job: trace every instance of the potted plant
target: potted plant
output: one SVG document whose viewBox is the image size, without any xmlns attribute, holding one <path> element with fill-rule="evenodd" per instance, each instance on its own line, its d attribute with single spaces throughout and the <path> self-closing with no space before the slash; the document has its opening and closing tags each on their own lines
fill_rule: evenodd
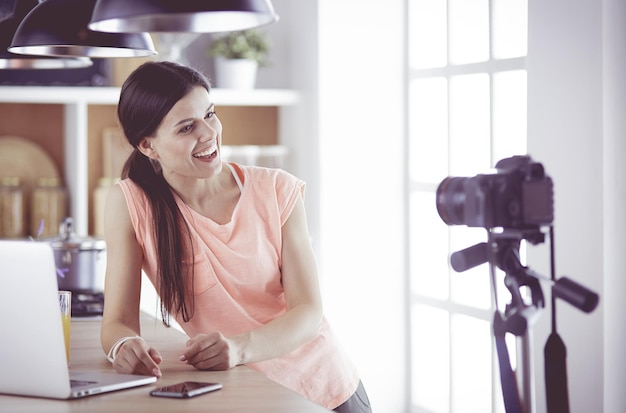
<svg viewBox="0 0 626 413">
<path fill-rule="evenodd" d="M 215 72 L 217 80 L 217 86 L 223 88 L 254 88 L 258 67 L 268 66 L 269 42 L 265 33 L 255 30 L 234 31 L 213 39 L 208 50 L 210 56 L 215 57 Z"/>
</svg>

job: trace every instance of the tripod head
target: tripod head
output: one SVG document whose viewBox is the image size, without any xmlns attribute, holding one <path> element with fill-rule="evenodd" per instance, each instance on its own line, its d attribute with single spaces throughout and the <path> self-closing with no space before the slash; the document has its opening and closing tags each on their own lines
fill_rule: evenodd
<svg viewBox="0 0 626 413">
<path fill-rule="evenodd" d="M 554 273 L 551 278 L 540 275 L 528 267 L 523 266 L 520 261 L 519 252 L 521 241 L 525 240 L 534 245 L 545 242 L 545 234 L 538 228 L 532 229 L 504 229 L 499 232 L 488 230 L 488 243 L 479 243 L 463 250 L 453 253 L 450 260 L 452 268 L 459 273 L 481 264 L 488 263 L 499 268 L 505 272 L 504 282 L 506 287 L 511 292 L 511 303 L 507 304 L 506 316 L 531 312 L 526 307 L 544 308 L 545 302 L 540 282 L 541 281 L 551 284 L 554 297 L 562 299 L 582 311 L 588 313 L 595 309 L 599 301 L 599 295 L 565 276 L 555 280 Z M 524 302 L 521 291 L 521 287 L 529 287 L 532 300 L 530 306 Z M 550 244 L 554 246 L 554 241 L 551 230 L 550 235 Z M 554 262 L 554 255 L 553 248 L 551 248 L 551 261 Z M 516 328 L 511 332 L 520 330 Z"/>
</svg>

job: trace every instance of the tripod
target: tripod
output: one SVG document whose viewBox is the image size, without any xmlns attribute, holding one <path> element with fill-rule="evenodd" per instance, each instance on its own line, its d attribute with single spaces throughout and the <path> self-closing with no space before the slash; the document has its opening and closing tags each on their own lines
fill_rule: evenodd
<svg viewBox="0 0 626 413">
<path fill-rule="evenodd" d="M 519 256 L 520 243 L 524 239 L 534 245 L 544 242 L 545 235 L 538 227 L 527 229 L 504 229 L 500 232 L 488 230 L 488 241 L 451 254 L 451 265 L 455 271 L 460 272 L 467 270 L 483 263 L 489 262 L 492 282 L 495 311 L 492 325 L 500 369 L 500 377 L 506 413 L 532 413 L 532 401 L 533 381 L 530 344 L 530 327 L 546 303 L 539 280 L 552 283 L 552 333 L 546 345 L 546 396 L 549 413 L 569 413 L 565 356 L 565 346 L 556 332 L 556 321 L 555 298 L 561 298 L 584 312 L 591 312 L 596 308 L 599 299 L 597 294 L 565 277 L 556 280 L 554 268 L 554 229 L 550 226 L 551 268 L 551 278 L 544 277 L 521 264 Z M 496 266 L 505 272 L 504 284 L 511 294 L 511 299 L 502 313 L 499 309 L 495 271 Z M 509 352 L 504 339 L 507 332 L 517 337 L 521 345 L 517 375 L 511 366 Z M 521 386 L 517 379 L 521 370 Z M 530 294 L 523 294 L 523 289 L 527 289 Z"/>
</svg>

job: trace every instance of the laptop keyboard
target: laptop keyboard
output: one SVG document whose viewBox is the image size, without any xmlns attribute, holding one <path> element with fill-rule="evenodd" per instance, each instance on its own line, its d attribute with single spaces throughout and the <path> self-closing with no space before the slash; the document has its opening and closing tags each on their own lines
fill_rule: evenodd
<svg viewBox="0 0 626 413">
<path fill-rule="evenodd" d="M 71 388 L 87 385 L 95 384 L 98 383 L 94 381 L 76 380 L 70 380 L 70 384 Z"/>
</svg>

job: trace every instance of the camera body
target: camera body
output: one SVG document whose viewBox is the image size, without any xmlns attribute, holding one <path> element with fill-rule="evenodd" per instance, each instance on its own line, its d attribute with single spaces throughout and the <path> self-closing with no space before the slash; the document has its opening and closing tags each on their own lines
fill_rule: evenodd
<svg viewBox="0 0 626 413">
<path fill-rule="evenodd" d="M 437 190 L 436 199 L 438 214 L 447 225 L 464 225 L 471 227 L 525 229 L 535 229 L 542 225 L 552 224 L 553 218 L 553 210 L 554 200 L 552 179 L 546 175 L 542 164 L 535 162 L 528 156 L 515 156 L 498 161 L 495 174 L 482 174 L 472 177 L 447 177 L 440 184 Z"/>
</svg>

